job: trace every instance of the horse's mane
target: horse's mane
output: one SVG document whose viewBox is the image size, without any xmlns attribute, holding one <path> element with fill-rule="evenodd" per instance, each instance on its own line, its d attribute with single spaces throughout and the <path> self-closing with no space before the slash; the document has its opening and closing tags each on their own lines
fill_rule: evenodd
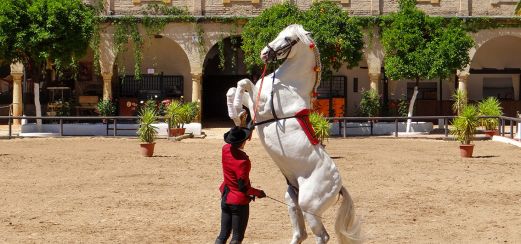
<svg viewBox="0 0 521 244">
<path fill-rule="evenodd" d="M 300 41 L 306 45 L 310 45 L 311 43 L 315 43 L 315 42 L 311 37 L 306 30 L 304 30 L 303 26 L 299 24 L 293 24 L 286 27 L 283 32 L 287 31 L 290 32 L 295 33 L 300 40 Z M 316 67 L 320 67 L 319 68 L 317 72 L 316 80 L 315 84 L 313 88 L 313 92 L 316 92 L 317 89 L 320 84 L 321 80 L 321 66 L 320 53 L 317 47 L 316 46 L 313 50 L 315 54 L 315 57 Z"/>
<path fill-rule="evenodd" d="M 292 24 L 285 28 L 285 30 L 295 33 L 300 40 L 301 41 L 307 45 L 308 45 L 313 42 L 313 41 L 310 36 L 305 33 L 309 33 L 301 26 L 303 25 L 297 24 Z"/>
</svg>

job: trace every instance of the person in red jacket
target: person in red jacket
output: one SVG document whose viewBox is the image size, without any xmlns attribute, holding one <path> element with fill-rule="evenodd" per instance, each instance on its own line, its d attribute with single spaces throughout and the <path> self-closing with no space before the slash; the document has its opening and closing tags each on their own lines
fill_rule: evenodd
<svg viewBox="0 0 521 244">
<path fill-rule="evenodd" d="M 251 163 L 248 156 L 243 150 L 247 141 L 251 136 L 251 129 L 239 127 L 236 126 L 224 134 L 224 140 L 226 143 L 222 148 L 222 166 L 224 179 L 220 187 L 221 195 L 221 208 L 222 212 L 221 217 L 221 231 L 214 244 L 225 244 L 233 229 L 233 235 L 230 244 L 238 244 L 242 243 L 247 225 L 249 216 L 249 203 L 254 197 L 261 198 L 267 197 L 264 191 L 252 187 L 249 178 L 249 174 L 251 167 Z"/>
</svg>

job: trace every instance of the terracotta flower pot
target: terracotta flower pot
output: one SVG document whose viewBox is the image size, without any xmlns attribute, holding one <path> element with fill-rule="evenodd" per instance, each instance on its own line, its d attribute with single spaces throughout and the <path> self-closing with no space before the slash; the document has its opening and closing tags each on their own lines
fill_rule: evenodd
<svg viewBox="0 0 521 244">
<path fill-rule="evenodd" d="M 491 138 L 495 135 L 497 135 L 497 131 L 495 130 L 485 130 L 484 132 L 487 136 Z"/>
<path fill-rule="evenodd" d="M 460 147 L 460 153 L 461 157 L 467 158 L 471 158 L 473 153 L 474 144 L 461 144 Z"/>
<path fill-rule="evenodd" d="M 170 132 L 169 136 L 172 137 L 177 137 L 185 134 L 185 128 L 170 128 Z"/>
<path fill-rule="evenodd" d="M 151 157 L 153 156 L 155 143 L 141 143 L 140 146 L 142 155 L 146 157 Z"/>
</svg>

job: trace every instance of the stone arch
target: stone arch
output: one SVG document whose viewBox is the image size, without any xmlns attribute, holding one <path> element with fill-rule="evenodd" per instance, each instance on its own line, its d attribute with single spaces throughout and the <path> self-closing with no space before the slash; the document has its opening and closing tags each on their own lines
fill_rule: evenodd
<svg viewBox="0 0 521 244">
<path fill-rule="evenodd" d="M 480 100 L 487 97 L 492 96 L 499 98 L 502 102 L 505 114 L 515 116 L 515 111 L 519 109 L 519 105 L 517 101 L 519 101 L 521 71 L 521 65 L 517 59 L 521 54 L 521 31 L 516 32 L 496 32 L 497 36 L 488 36 L 477 43 L 478 47 L 471 57 L 471 62 L 469 65 L 471 72 L 468 79 L 470 83 L 467 87 L 469 99 L 474 100 Z"/>
<path fill-rule="evenodd" d="M 202 87 L 202 112 L 203 122 L 208 125 L 216 124 L 220 126 L 224 123 L 230 126 L 233 125 L 227 116 L 226 93 L 229 88 L 236 86 L 237 82 L 243 78 L 252 78 L 248 73 L 244 60 L 244 53 L 240 47 L 242 42 L 240 35 L 229 35 L 223 38 L 222 43 L 216 42 L 206 55 L 203 67 Z M 221 54 L 219 48 L 220 44 L 224 45 L 224 63 L 221 62 Z M 225 67 L 220 67 L 222 63 Z"/>
<path fill-rule="evenodd" d="M 147 74 L 152 71 L 155 75 L 174 76 L 183 76 L 183 88 L 182 93 L 185 100 L 189 101 L 191 100 L 192 78 L 189 58 L 183 48 L 174 40 L 162 34 L 158 34 L 153 36 L 147 35 L 148 36 L 143 35 L 143 41 L 141 69 L 141 74 Z M 135 62 L 133 48 L 129 48 L 122 53 L 118 54 L 117 57 L 118 64 L 123 65 L 124 69 L 118 68 L 120 72 L 124 72 L 125 75 L 134 75 L 134 68 Z"/>
<path fill-rule="evenodd" d="M 512 36 L 521 38 L 521 28 L 501 28 L 497 29 L 487 29 L 481 30 L 475 33 L 470 33 L 476 44 L 469 50 L 469 57 L 471 62 L 479 49 L 488 42 L 494 39 L 499 38 L 506 36 Z M 470 72 L 470 64 L 458 72 L 458 75 L 463 76 L 467 76 Z"/>
</svg>

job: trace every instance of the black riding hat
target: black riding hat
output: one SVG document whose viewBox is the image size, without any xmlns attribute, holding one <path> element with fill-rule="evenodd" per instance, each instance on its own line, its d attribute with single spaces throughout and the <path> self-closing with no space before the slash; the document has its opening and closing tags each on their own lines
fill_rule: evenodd
<svg viewBox="0 0 521 244">
<path fill-rule="evenodd" d="M 224 141 L 227 143 L 232 144 L 236 144 L 241 143 L 248 139 L 249 138 L 251 134 L 251 130 L 247 128 L 236 126 L 232 128 L 229 131 L 224 134 Z"/>
</svg>

